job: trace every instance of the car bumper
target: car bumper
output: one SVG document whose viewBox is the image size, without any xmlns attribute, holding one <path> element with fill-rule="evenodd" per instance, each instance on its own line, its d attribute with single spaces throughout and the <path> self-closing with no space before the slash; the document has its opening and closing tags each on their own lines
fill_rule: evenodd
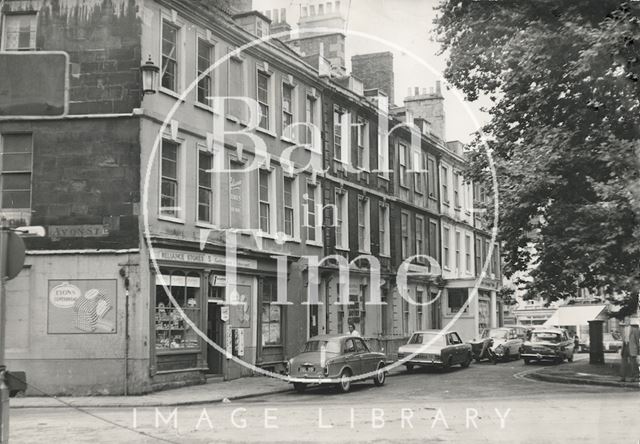
<svg viewBox="0 0 640 444">
<path fill-rule="evenodd" d="M 526 352 L 521 354 L 521 358 L 526 358 L 540 360 L 548 360 L 546 359 L 554 360 L 559 358 L 563 355 L 560 353 L 538 352 Z"/>
<path fill-rule="evenodd" d="M 407 365 L 407 364 L 411 365 L 430 366 L 442 366 L 443 364 L 442 360 L 436 359 L 412 359 L 404 362 L 403 361 L 403 365 Z"/>
</svg>

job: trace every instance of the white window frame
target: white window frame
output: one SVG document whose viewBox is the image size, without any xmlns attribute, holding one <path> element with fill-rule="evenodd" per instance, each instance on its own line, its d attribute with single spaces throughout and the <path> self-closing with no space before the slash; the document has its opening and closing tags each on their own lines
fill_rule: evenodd
<svg viewBox="0 0 640 444">
<path fill-rule="evenodd" d="M 349 233 L 348 229 L 349 225 L 348 208 L 348 191 L 340 189 L 336 189 L 335 194 L 336 216 L 336 248 L 346 250 L 349 248 Z"/>
<path fill-rule="evenodd" d="M 410 168 L 410 163 L 408 146 L 402 142 L 398 142 L 399 164 L 399 185 L 404 188 L 408 188 L 407 180 L 406 176 L 407 172 Z"/>
<path fill-rule="evenodd" d="M 369 160 L 370 152 L 369 127 L 369 122 L 363 118 L 359 118 L 357 128 L 357 147 L 356 168 L 366 171 L 370 171 L 370 164 Z"/>
<path fill-rule="evenodd" d="M 320 151 L 321 126 L 320 117 L 320 97 L 309 91 L 305 95 L 305 121 L 306 125 L 301 127 L 304 134 L 304 142 L 314 151 Z"/>
<path fill-rule="evenodd" d="M 442 260 L 444 269 L 450 270 L 450 233 L 451 231 L 449 226 L 443 226 L 442 244 L 443 248 L 443 256 Z"/>
<path fill-rule="evenodd" d="M 417 151 L 413 151 L 413 163 L 411 163 L 415 166 L 414 177 L 414 191 L 417 193 L 422 195 L 424 193 L 422 171 L 420 171 L 420 165 L 422 165 L 422 159 L 421 152 Z"/>
<path fill-rule="evenodd" d="M 307 195 L 306 204 L 305 225 L 306 229 L 306 243 L 313 245 L 322 245 L 321 231 L 322 219 L 322 212 L 320 183 L 307 178 L 305 185 L 305 194 Z M 313 197 L 313 205 L 310 205 L 309 186 L 313 187 L 314 196 Z M 316 226 L 312 227 L 309 224 L 309 216 L 313 213 Z M 310 229 L 314 229 L 315 239 L 310 239 L 309 236 Z M 313 211 L 309 211 L 311 207 L 313 207 Z"/>
<path fill-rule="evenodd" d="M 171 15 L 163 11 L 161 14 L 160 21 L 159 52 L 160 56 L 159 91 L 177 98 L 184 89 L 185 69 L 185 34 L 184 30 L 185 26 L 184 22 L 178 18 L 174 19 Z M 175 77 L 175 90 L 162 86 L 163 69 L 162 65 L 163 51 L 163 32 L 165 23 L 173 27 L 177 28 L 176 37 L 176 51 L 175 60 L 176 64 Z"/>
<path fill-rule="evenodd" d="M 471 262 L 472 256 L 471 247 L 472 243 L 471 241 L 471 237 L 469 234 L 465 234 L 465 269 L 466 273 L 470 274 L 471 272 Z"/>
<path fill-rule="evenodd" d="M 351 115 L 347 110 L 338 106 L 334 106 L 333 114 L 334 126 L 333 155 L 334 160 L 345 164 L 349 163 L 350 154 L 349 150 L 350 146 L 351 132 Z M 340 127 L 340 143 L 339 150 L 340 158 L 336 157 L 336 138 L 335 131 L 336 127 Z M 340 116 L 340 120 L 339 124 L 336 123 L 336 114 Z"/>
<path fill-rule="evenodd" d="M 387 135 L 382 134 L 381 130 L 379 128 L 377 134 L 378 139 L 378 143 L 377 147 L 378 151 L 378 175 L 383 178 L 389 180 L 389 141 Z"/>
<path fill-rule="evenodd" d="M 461 233 L 459 230 L 455 230 L 454 235 L 454 242 L 455 254 L 454 259 L 455 269 L 457 270 L 461 270 Z"/>
<path fill-rule="evenodd" d="M 161 139 L 162 145 L 165 142 L 175 145 L 177 150 L 176 157 L 176 207 L 175 214 L 162 214 L 162 184 L 163 180 L 162 163 L 163 147 L 161 146 L 158 154 L 159 158 L 158 191 L 158 218 L 164 220 L 181 223 L 184 223 L 186 210 L 182 203 L 185 202 L 185 192 L 186 188 L 184 183 L 186 175 L 185 170 L 185 156 L 186 150 L 184 146 L 184 139 L 173 139 L 169 137 L 164 137 Z"/>
<path fill-rule="evenodd" d="M 261 111 L 260 105 L 266 106 L 268 111 L 267 120 L 267 128 L 261 127 L 262 119 L 260 118 L 258 122 L 257 130 L 273 134 L 275 126 L 274 121 L 274 106 L 275 102 L 274 97 L 275 92 L 274 89 L 274 73 L 257 65 L 256 72 L 256 85 L 255 96 L 258 107 L 257 111 L 261 117 Z M 261 102 L 259 98 L 259 79 L 261 75 L 267 76 L 267 103 Z"/>
<path fill-rule="evenodd" d="M 448 166 L 442 165 L 441 168 L 441 179 L 442 195 L 441 199 L 443 204 L 448 206 L 450 203 L 449 190 L 450 190 L 448 181 L 449 177 L 449 171 Z"/>
<path fill-rule="evenodd" d="M 300 201 L 299 196 L 299 186 L 298 177 L 294 175 L 285 174 L 283 176 L 282 200 L 283 204 L 283 231 L 291 240 L 299 242 L 300 238 L 299 206 Z M 285 183 L 287 180 L 291 180 L 292 192 L 291 194 L 293 215 L 292 226 L 292 234 L 288 235 L 286 232 L 286 214 Z"/>
<path fill-rule="evenodd" d="M 282 139 L 294 142 L 297 140 L 296 128 L 297 116 L 297 108 L 298 88 L 294 81 L 290 81 L 285 78 L 281 83 L 281 91 L 280 95 L 281 101 L 281 135 Z M 285 111 L 284 91 L 289 88 L 291 92 L 291 107 L 289 111 Z M 285 114 L 289 115 L 291 119 L 291 122 L 288 126 L 288 130 L 285 126 Z"/>
<path fill-rule="evenodd" d="M 4 161 L 3 163 L 3 167 L 0 171 L 0 183 L 2 183 L 2 187 L 0 187 L 0 208 L 7 210 L 7 213 L 14 212 L 28 211 L 30 215 L 33 202 L 33 177 L 34 171 L 33 167 L 34 153 L 34 136 L 32 132 L 8 132 L 4 133 L 0 133 L 0 156 L 4 157 L 7 154 L 12 154 L 23 155 L 27 153 L 19 151 L 6 151 L 6 137 L 9 136 L 19 135 L 30 136 L 31 141 L 31 145 L 29 153 L 30 158 L 28 170 L 8 170 L 4 171 Z M 29 174 L 29 203 L 28 207 L 5 207 L 4 197 L 3 195 L 5 190 L 4 183 L 4 177 L 12 175 L 18 175 L 20 174 Z M 26 190 L 18 190 L 22 192 Z M 14 189 L 13 191 L 18 191 Z"/>
<path fill-rule="evenodd" d="M 0 22 L 2 33 L 0 41 L 0 50 L 5 51 L 35 51 L 37 48 L 37 35 L 38 13 L 35 11 L 21 11 L 17 13 L 8 13 L 2 14 Z M 7 34 L 9 28 L 7 23 L 9 18 L 22 17 L 29 17 L 31 20 L 29 28 L 30 30 L 30 41 L 28 47 L 20 47 L 8 49 L 7 44 L 8 37 Z"/>
<path fill-rule="evenodd" d="M 425 245 L 424 232 L 425 222 L 424 217 L 417 215 L 416 216 L 415 241 L 415 247 L 416 255 L 425 254 Z M 420 229 L 418 229 L 418 221 L 420 221 Z M 420 245 L 419 243 L 420 240 Z"/>
<path fill-rule="evenodd" d="M 258 229 L 261 236 L 268 236 L 266 237 L 274 236 L 277 230 L 277 224 L 275 194 L 275 183 L 276 175 L 274 169 L 258 168 L 258 184 L 257 182 L 258 191 L 257 199 L 258 203 Z M 260 189 L 261 185 L 260 180 L 263 173 L 268 174 L 268 192 L 267 201 L 261 200 Z M 268 222 L 269 226 L 267 231 L 262 230 L 261 222 L 262 216 L 262 204 L 267 204 L 269 209 Z"/>
<path fill-rule="evenodd" d="M 370 199 L 365 196 L 358 196 L 358 251 L 365 253 L 370 253 L 371 249 L 370 222 Z M 361 220 L 360 213 L 361 208 L 363 211 L 363 220 Z M 364 204 L 364 208 L 360 206 Z"/>
<path fill-rule="evenodd" d="M 405 260 L 409 255 L 409 241 L 410 237 L 409 234 L 410 230 L 409 219 L 409 213 L 402 211 L 401 214 L 401 221 L 400 219 L 401 225 L 401 260 Z M 403 230 L 402 224 L 404 218 L 406 221 L 406 230 L 407 231 Z"/>
<path fill-rule="evenodd" d="M 385 203 L 381 203 L 379 206 L 379 226 L 381 227 L 379 230 L 379 234 L 380 250 L 379 254 L 382 256 L 389 257 L 390 255 L 390 234 L 389 205 Z"/>
<path fill-rule="evenodd" d="M 197 175 L 196 180 L 197 184 L 196 203 L 196 222 L 213 225 L 215 222 L 215 214 L 218 214 L 215 210 L 216 200 L 216 195 L 215 191 L 216 187 L 215 180 L 215 176 L 212 171 L 208 173 L 210 177 L 210 187 L 209 192 L 211 193 L 210 198 L 210 203 L 209 216 L 208 220 L 204 220 L 200 219 L 200 189 L 205 187 L 201 186 L 200 179 L 200 154 L 203 153 L 211 157 L 211 167 L 214 168 L 215 162 L 214 153 L 206 148 L 198 147 L 197 153 L 198 157 L 196 162 L 197 166 Z"/>
<path fill-rule="evenodd" d="M 200 51 L 200 45 L 201 43 L 209 46 L 209 50 L 210 64 L 214 63 L 217 60 L 216 55 L 216 42 L 200 33 L 196 33 L 196 52 L 195 56 L 196 60 L 195 67 L 195 75 L 197 80 L 201 73 L 199 65 Z M 209 72 L 207 76 L 209 79 L 209 96 L 216 96 L 217 88 L 217 80 L 218 76 L 214 75 L 217 71 L 214 69 Z M 195 104 L 200 107 L 206 108 L 208 110 L 213 110 L 211 100 L 207 100 L 203 102 L 199 100 L 199 94 L 200 82 L 197 82 L 195 89 Z"/>
</svg>

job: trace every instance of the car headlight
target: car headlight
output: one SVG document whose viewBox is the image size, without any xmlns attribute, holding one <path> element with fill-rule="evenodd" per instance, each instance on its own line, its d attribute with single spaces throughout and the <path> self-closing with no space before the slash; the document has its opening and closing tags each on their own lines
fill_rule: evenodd
<svg viewBox="0 0 640 444">
<path fill-rule="evenodd" d="M 287 373 L 290 373 L 292 369 L 293 361 L 293 357 L 286 362 L 286 369 Z"/>
</svg>

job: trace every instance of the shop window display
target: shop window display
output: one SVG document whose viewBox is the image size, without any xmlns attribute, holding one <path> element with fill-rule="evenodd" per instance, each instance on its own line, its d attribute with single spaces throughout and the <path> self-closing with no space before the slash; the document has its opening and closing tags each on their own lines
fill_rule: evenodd
<svg viewBox="0 0 640 444">
<path fill-rule="evenodd" d="M 155 309 L 156 349 L 162 351 L 180 349 L 199 349 L 198 335 L 189 325 L 170 300 L 166 290 L 168 290 L 183 311 L 186 316 L 197 325 L 199 325 L 200 315 L 200 287 L 201 281 L 200 274 L 193 272 L 173 271 L 163 270 L 163 274 L 156 276 L 156 304 Z"/>
</svg>

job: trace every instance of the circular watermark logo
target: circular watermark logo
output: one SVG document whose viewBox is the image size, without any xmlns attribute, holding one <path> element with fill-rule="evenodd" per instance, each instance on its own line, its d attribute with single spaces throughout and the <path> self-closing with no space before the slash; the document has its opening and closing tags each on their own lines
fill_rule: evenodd
<svg viewBox="0 0 640 444">
<path fill-rule="evenodd" d="M 154 244 L 150 218 L 157 218 L 162 210 L 162 199 L 159 199 L 158 213 L 150 211 L 151 177 L 157 177 L 159 167 L 154 170 L 154 164 L 160 164 L 158 153 L 166 134 L 173 131 L 172 121 L 181 107 L 203 79 L 232 59 L 242 57 L 243 52 L 260 45 L 268 44 L 272 39 L 297 35 L 297 31 L 287 31 L 258 38 L 229 52 L 207 68 L 179 95 L 160 126 L 149 154 L 143 181 L 142 210 L 145 239 L 149 248 L 150 259 L 157 275 L 163 276 Z M 452 93 L 465 107 L 469 117 L 477 127 L 484 145 L 492 180 L 494 205 L 491 241 L 481 270 L 477 270 L 476 280 L 465 303 L 441 330 L 439 335 L 433 336 L 417 350 L 384 367 L 385 372 L 411 362 L 417 355 L 426 351 L 451 329 L 474 300 L 478 298 L 478 288 L 487 275 L 497 235 L 498 211 L 498 196 L 497 177 L 492 156 L 486 145 L 486 139 L 474 114 L 459 92 L 452 89 Z M 170 282 L 161 277 L 156 285 L 161 285 L 174 311 L 206 343 L 226 358 L 259 374 L 276 378 L 289 382 L 309 384 L 314 383 L 338 383 L 377 377 L 380 370 L 376 368 L 371 371 L 340 378 L 321 377 L 317 378 L 299 378 L 270 371 L 239 358 L 231 353 L 226 346 L 219 345 L 208 336 L 188 314 L 189 304 L 182 306 L 172 294 Z M 241 133 L 253 140 L 254 162 L 243 171 L 259 170 L 262 164 L 269 162 L 270 156 L 267 145 L 259 135 L 265 131 L 252 131 L 261 126 L 261 120 L 265 117 L 264 104 L 260 102 L 262 92 L 258 84 L 258 100 L 251 97 L 210 97 L 213 111 L 224 117 L 224 103 L 230 100 L 242 102 L 250 112 L 248 122 L 244 122 L 247 129 Z M 247 301 L 242 301 L 235 289 L 236 280 L 235 273 L 237 265 L 235 237 L 238 233 L 251 234 L 258 242 L 261 238 L 261 230 L 230 228 L 222 230 L 227 233 L 226 240 L 227 257 L 224 262 L 227 272 L 227 304 L 247 306 Z M 364 38 L 410 57 L 418 65 L 426 69 L 446 84 L 442 75 L 421 57 L 397 44 L 368 33 L 352 30 L 318 27 L 303 29 L 304 36 L 318 34 L 337 33 Z M 429 301 L 419 303 L 403 292 L 402 283 L 406 283 L 408 264 L 403 264 L 398 271 L 399 289 L 400 296 L 410 304 L 427 306 L 437 301 L 442 293 L 442 289 Z M 305 168 L 295 170 L 294 163 L 289 157 L 295 148 L 302 146 L 312 151 L 319 145 L 303 144 L 283 153 L 279 162 L 289 174 L 299 174 L 314 166 L 310 164 Z M 288 129 L 301 125 L 308 129 L 311 139 L 320 137 L 320 128 L 305 122 L 291 122 Z M 374 281 L 376 272 L 380 283 L 380 268 L 374 265 L 378 258 L 368 256 Z M 411 258 L 425 257 L 433 270 L 440 270 L 438 261 L 426 255 L 418 255 Z M 288 237 L 279 232 L 275 237 L 275 241 L 281 244 L 287 241 Z M 380 113 L 379 120 L 385 128 L 389 118 L 386 113 Z M 229 173 L 219 162 L 211 171 Z M 323 176 L 325 170 L 309 172 L 314 178 L 318 175 Z M 258 322 L 255 318 L 251 328 L 258 328 Z M 244 310 L 247 318 L 251 323 L 251 314 Z M 206 246 L 206 237 L 200 246 Z M 276 304 L 287 303 L 279 299 Z M 170 207 L 168 211 L 180 211 Z M 349 263 L 346 270 L 348 281 Z M 315 154 L 323 155 L 318 149 Z"/>
</svg>

